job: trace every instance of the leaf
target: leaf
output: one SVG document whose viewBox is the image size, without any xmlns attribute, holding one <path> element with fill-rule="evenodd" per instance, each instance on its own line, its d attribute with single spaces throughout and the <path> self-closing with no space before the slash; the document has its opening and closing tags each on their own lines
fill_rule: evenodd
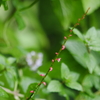
<svg viewBox="0 0 100 100">
<path fill-rule="evenodd" d="M 82 85 L 88 88 L 91 88 L 93 85 L 92 79 L 92 75 L 87 75 L 84 79 L 82 84 L 84 84 Z"/>
<path fill-rule="evenodd" d="M 0 98 L 1 100 L 5 99 L 9 98 L 8 94 L 0 87 Z M 1 99 L 1 98 L 2 98 L 3 99 Z"/>
<path fill-rule="evenodd" d="M 80 93 L 78 97 L 77 95 L 77 98 L 74 100 L 94 100 L 93 97 L 92 97 L 89 95 L 85 93 Z M 98 98 L 98 100 L 99 100 L 99 99 Z"/>
<path fill-rule="evenodd" d="M 85 37 L 85 41 L 89 44 L 93 41 L 95 41 L 97 37 L 97 33 L 95 27 L 91 27 L 86 33 Z"/>
<path fill-rule="evenodd" d="M 84 40 L 84 38 L 81 32 L 75 28 L 74 27 L 73 33 L 77 35 L 81 40 Z"/>
<path fill-rule="evenodd" d="M 70 100 L 69 99 L 70 90 L 69 92 L 67 88 L 67 91 L 64 87 L 60 93 L 59 91 L 59 95 L 60 95 L 66 98 L 66 100 Z M 68 95 L 68 93 L 69 93 L 69 94 Z M 73 94 L 72 93 L 72 95 L 73 95 Z"/>
<path fill-rule="evenodd" d="M 71 81 L 77 81 L 79 77 L 79 74 L 74 72 L 71 72 L 69 76 L 68 77 L 70 78 L 67 78 Z"/>
<path fill-rule="evenodd" d="M 7 64 L 11 65 L 12 64 L 16 61 L 16 58 L 10 57 L 8 58 L 7 59 Z"/>
<path fill-rule="evenodd" d="M 31 95 L 30 91 L 34 91 L 36 88 L 38 84 L 39 83 L 31 83 L 28 87 L 27 91 L 25 95 L 26 98 L 30 96 Z"/>
<path fill-rule="evenodd" d="M 64 29 L 68 28 L 69 22 L 70 24 L 71 19 L 72 15 L 71 17 L 72 13 L 71 4 L 72 2 L 71 1 L 61 0 L 52 0 L 52 6 L 54 11 L 56 15 L 60 21 L 62 25 L 64 28 Z"/>
<path fill-rule="evenodd" d="M 5 10 L 8 10 L 8 7 L 7 0 L 2 0 L 2 4 L 3 4 Z"/>
<path fill-rule="evenodd" d="M 96 29 L 93 27 L 89 29 L 84 37 L 85 37 L 85 42 L 89 47 L 90 50 L 99 51 L 100 51 L 100 34 L 97 30 L 96 32 Z"/>
<path fill-rule="evenodd" d="M 61 77 L 64 78 L 69 77 L 67 76 L 71 73 L 70 72 L 68 68 L 68 66 L 63 63 L 61 65 Z"/>
<path fill-rule="evenodd" d="M 94 72 L 95 74 L 100 76 L 100 67 L 98 66 L 97 65 L 94 69 Z"/>
<path fill-rule="evenodd" d="M 86 66 L 91 74 L 95 68 L 96 67 L 98 66 L 97 62 L 95 58 L 92 54 L 88 54 L 86 50 L 86 46 L 85 48 L 84 44 L 82 44 L 79 40 L 79 42 L 76 40 L 69 40 L 71 41 L 67 41 L 66 45 L 67 49 L 71 52 L 73 56 L 80 64 L 86 68 Z"/>
<path fill-rule="evenodd" d="M 16 79 L 17 81 L 17 77 L 16 70 L 15 71 L 14 66 L 10 66 L 8 67 L 7 67 L 6 71 L 4 73 L 6 79 L 11 89 L 12 88 L 13 90 L 15 83 Z"/>
<path fill-rule="evenodd" d="M 62 62 L 61 68 L 61 72 L 62 78 L 66 79 L 64 81 L 66 82 L 67 86 L 74 89 L 81 90 L 81 85 L 80 84 L 76 82 L 79 77 L 79 74 L 78 74 L 74 72 L 70 72 L 67 66 L 63 63 Z M 76 87 L 73 86 L 76 85 Z"/>
<path fill-rule="evenodd" d="M 56 80 L 52 80 L 54 81 L 51 81 L 48 85 L 47 89 L 51 92 L 61 92 L 62 90 L 62 86 L 60 82 Z"/>
<path fill-rule="evenodd" d="M 16 20 L 19 28 L 20 30 L 24 28 L 25 28 L 25 24 L 24 21 L 19 13 L 17 12 L 15 15 Z"/>
<path fill-rule="evenodd" d="M 83 91 L 81 84 L 77 83 L 79 82 L 72 81 L 65 84 L 67 85 L 67 86 L 71 88 L 79 91 Z"/>
<path fill-rule="evenodd" d="M 95 67 L 99 66 L 98 65 L 96 60 L 92 54 L 90 54 L 86 53 L 84 56 L 84 60 L 87 67 L 90 73 L 92 73 L 94 71 Z"/>
<path fill-rule="evenodd" d="M 5 68 L 6 62 L 6 58 L 4 56 L 0 55 L 0 71 L 1 71 Z"/>
<path fill-rule="evenodd" d="M 0 65 L 0 71 L 2 72 L 5 68 L 5 66 L 1 64 Z"/>
<path fill-rule="evenodd" d="M 23 76 L 21 79 L 20 84 L 22 89 L 24 93 L 26 93 L 28 86 L 33 83 L 38 82 L 36 80 L 30 77 Z M 28 72 L 29 72 L 29 71 L 28 70 Z M 29 74 L 28 73 L 28 75 L 29 75 Z"/>
<path fill-rule="evenodd" d="M 92 100 L 100 100 L 100 95 L 98 95 Z"/>
<path fill-rule="evenodd" d="M 89 47 L 91 49 L 89 50 L 100 51 L 100 46 L 99 42 L 97 46 L 97 44 L 93 46 L 93 45 Z"/>
<path fill-rule="evenodd" d="M 65 45 L 66 47 L 75 59 L 76 61 L 80 63 L 83 67 L 87 67 L 86 66 L 84 62 L 84 54 L 88 53 L 87 52 L 85 45 L 80 41 L 76 40 L 68 40 Z"/>
<path fill-rule="evenodd" d="M 90 9 L 88 13 L 86 14 L 91 14 L 92 13 L 97 9 L 100 7 L 100 0 L 86 0 L 88 1 L 82 0 L 84 11 L 86 11 L 90 6 Z"/>
<path fill-rule="evenodd" d="M 2 3 L 2 0 L 0 0 L 0 7 Z"/>
<path fill-rule="evenodd" d="M 99 90 L 100 88 L 99 80 L 100 82 L 99 76 L 93 75 L 87 75 L 84 79 L 82 84 L 83 84 L 84 87 L 88 88 L 92 88 L 93 86 L 97 89 Z"/>
<path fill-rule="evenodd" d="M 6 65 L 6 58 L 4 56 L 0 55 L 0 64 Z"/>
</svg>

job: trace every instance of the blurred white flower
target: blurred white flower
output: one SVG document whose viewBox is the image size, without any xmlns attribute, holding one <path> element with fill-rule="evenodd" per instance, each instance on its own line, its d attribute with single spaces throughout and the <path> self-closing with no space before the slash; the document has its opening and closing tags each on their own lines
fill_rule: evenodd
<svg viewBox="0 0 100 100">
<path fill-rule="evenodd" d="M 41 53 L 36 53 L 35 51 L 31 51 L 33 52 L 28 53 L 26 57 L 26 61 L 28 65 L 29 65 L 31 70 L 36 71 L 42 64 L 43 58 L 43 54 Z"/>
</svg>

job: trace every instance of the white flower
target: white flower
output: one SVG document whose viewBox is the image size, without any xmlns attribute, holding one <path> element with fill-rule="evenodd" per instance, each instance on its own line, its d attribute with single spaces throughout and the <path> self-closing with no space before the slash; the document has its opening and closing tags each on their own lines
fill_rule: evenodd
<svg viewBox="0 0 100 100">
<path fill-rule="evenodd" d="M 29 65 L 31 70 L 36 71 L 42 64 L 43 58 L 43 54 L 41 53 L 36 53 L 35 51 L 31 51 L 33 52 L 28 53 L 26 57 L 26 61 L 28 65 Z"/>
</svg>

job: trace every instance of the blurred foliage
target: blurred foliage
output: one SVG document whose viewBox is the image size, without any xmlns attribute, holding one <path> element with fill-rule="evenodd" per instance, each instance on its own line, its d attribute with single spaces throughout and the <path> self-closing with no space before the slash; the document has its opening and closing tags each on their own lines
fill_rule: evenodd
<svg viewBox="0 0 100 100">
<path fill-rule="evenodd" d="M 55 52 L 57 52 L 61 46 L 63 41 L 63 37 L 69 35 L 69 30 L 86 11 L 90 6 L 90 10 L 84 20 L 82 20 L 79 26 L 73 30 L 73 37 L 69 38 L 65 45 L 66 49 L 60 54 L 61 62 L 55 62 L 53 69 L 45 79 L 47 86 L 42 85 L 34 96 L 34 100 L 100 100 L 100 38 L 100 0 L 0 0 L 0 100 L 25 100 L 31 95 L 30 91 L 35 89 L 42 78 L 41 74 L 45 74 L 50 66 L 51 61 L 55 56 Z"/>
</svg>

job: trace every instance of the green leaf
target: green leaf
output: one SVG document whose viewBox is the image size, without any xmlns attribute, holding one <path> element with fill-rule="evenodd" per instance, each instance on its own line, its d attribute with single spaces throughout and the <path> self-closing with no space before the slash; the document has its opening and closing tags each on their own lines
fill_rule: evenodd
<svg viewBox="0 0 100 100">
<path fill-rule="evenodd" d="M 70 24 L 71 19 L 72 15 L 71 17 L 72 13 L 71 4 L 72 2 L 71 1 L 61 0 L 56 0 L 52 1 L 52 6 L 54 11 L 56 15 L 60 21 L 62 25 L 64 28 L 64 29 L 68 28 L 69 22 Z"/>
<path fill-rule="evenodd" d="M 84 11 L 86 11 L 90 6 L 90 9 L 88 13 L 89 14 L 93 13 L 94 11 L 100 7 L 100 0 L 86 0 L 88 1 L 82 0 Z"/>
<path fill-rule="evenodd" d="M 100 89 L 99 78 L 98 76 L 94 75 L 87 75 L 84 79 L 82 84 L 83 84 L 84 87 L 88 88 L 92 88 L 93 86 L 97 89 L 99 90 Z"/>
<path fill-rule="evenodd" d="M 100 100 L 100 95 L 98 95 L 92 100 Z"/>
<path fill-rule="evenodd" d="M 77 35 L 81 40 L 84 40 L 84 38 L 81 32 L 75 28 L 73 31 L 73 33 Z"/>
<path fill-rule="evenodd" d="M 69 99 L 70 90 L 69 92 L 67 88 L 67 91 L 64 87 L 61 92 L 59 92 L 60 95 L 66 98 L 66 100 L 70 100 Z M 69 93 L 69 94 L 68 95 L 68 93 Z M 73 94 L 72 93 L 72 95 L 73 95 Z"/>
<path fill-rule="evenodd" d="M 97 42 L 94 43 L 96 44 L 89 47 L 91 49 L 89 50 L 100 51 L 100 43 L 99 45 L 100 42 L 95 43 Z"/>
<path fill-rule="evenodd" d="M 19 28 L 20 30 L 24 28 L 25 28 L 25 24 L 24 21 L 19 13 L 17 12 L 15 15 L 16 20 Z"/>
<path fill-rule="evenodd" d="M 23 92 L 26 93 L 28 86 L 33 83 L 38 82 L 36 80 L 30 77 L 23 76 L 21 79 L 20 84 L 21 87 Z M 29 72 L 29 71 L 28 70 L 28 72 Z M 29 75 L 29 74 L 28 73 L 28 75 Z"/>
<path fill-rule="evenodd" d="M 82 86 L 78 83 L 75 81 L 79 78 L 79 74 L 72 72 L 70 72 L 67 66 L 63 63 L 62 62 L 61 68 L 61 72 L 62 78 L 65 78 L 66 85 L 71 88 L 74 89 L 81 91 L 82 91 Z"/>
<path fill-rule="evenodd" d="M 5 66 L 1 64 L 0 65 L 0 71 L 3 71 L 5 68 Z"/>
<path fill-rule="evenodd" d="M 7 59 L 7 64 L 11 65 L 12 64 L 16 61 L 16 58 L 10 57 L 8 58 Z"/>
<path fill-rule="evenodd" d="M 30 91 L 34 91 L 36 88 L 38 84 L 39 83 L 31 83 L 28 87 L 25 97 L 27 98 L 28 97 L 31 95 Z"/>
<path fill-rule="evenodd" d="M 60 82 L 56 80 L 52 80 L 54 81 L 51 81 L 48 85 L 47 89 L 51 92 L 61 92 L 62 90 L 62 86 Z"/>
<path fill-rule="evenodd" d="M 67 78 L 70 73 L 68 66 L 63 63 L 61 65 L 61 77 L 63 78 Z"/>
<path fill-rule="evenodd" d="M 85 37 L 85 41 L 89 44 L 93 41 L 95 41 L 97 37 L 97 33 L 95 27 L 91 27 L 86 33 Z"/>
<path fill-rule="evenodd" d="M 6 58 L 4 56 L 0 55 L 0 71 L 1 71 L 5 68 L 6 62 Z"/>
<path fill-rule="evenodd" d="M 88 45 L 90 50 L 99 51 L 100 51 L 100 34 L 97 30 L 96 32 L 96 29 L 93 27 L 89 29 L 84 37 L 85 37 L 85 44 Z"/>
<path fill-rule="evenodd" d="M 7 0 L 2 0 L 2 4 L 3 4 L 5 10 L 8 10 L 8 7 Z"/>
<path fill-rule="evenodd" d="M 67 84 L 67 82 L 77 81 L 79 77 L 79 74 L 78 74 L 74 72 L 70 72 L 64 79 L 64 80 Z"/>
<path fill-rule="evenodd" d="M 7 99 L 9 97 L 7 93 L 0 87 L 0 98 L 1 100 L 5 99 Z M 3 99 L 1 99 L 1 98 L 2 98 Z"/>
<path fill-rule="evenodd" d="M 0 0 L 0 7 L 2 3 L 2 0 Z"/>
<path fill-rule="evenodd" d="M 80 41 L 76 40 L 68 40 L 65 45 L 66 47 L 75 59 L 76 61 L 80 63 L 83 67 L 87 67 L 86 66 L 84 62 L 84 54 L 88 53 L 87 52 L 85 45 Z"/>
<path fill-rule="evenodd" d="M 72 81 L 67 83 L 66 82 L 66 86 L 67 86 L 71 88 L 79 91 L 83 91 L 81 84 L 77 83 L 79 82 Z"/>
<path fill-rule="evenodd" d="M 71 81 L 77 81 L 79 77 L 79 74 L 74 72 L 70 72 L 70 74 L 68 76 L 68 80 Z"/>
<path fill-rule="evenodd" d="M 26 55 L 26 53 L 25 49 L 21 48 L 23 47 L 18 46 L 11 49 L 13 50 L 9 52 L 13 55 L 13 56 L 17 58 L 21 58 L 22 56 Z M 15 52 L 16 52 L 16 53 L 15 54 Z"/>
<path fill-rule="evenodd" d="M 97 65 L 94 69 L 94 72 L 95 74 L 100 76 L 100 67 L 98 66 Z"/>
<path fill-rule="evenodd" d="M 91 88 L 93 85 L 92 79 L 92 75 L 87 75 L 84 79 L 82 84 L 84 84 L 82 85 L 88 88 Z"/>
<path fill-rule="evenodd" d="M 95 70 L 93 69 L 98 66 L 97 62 L 93 55 L 91 54 L 86 53 L 84 56 L 84 60 L 87 67 L 90 73 L 91 73 Z"/>
<path fill-rule="evenodd" d="M 6 79 L 11 89 L 12 88 L 13 90 L 15 82 L 17 79 L 17 74 L 15 69 L 14 66 L 10 66 L 8 67 L 7 65 L 6 71 L 4 73 Z"/>
<path fill-rule="evenodd" d="M 89 95 L 85 93 L 80 93 L 79 96 L 74 100 L 83 100 L 81 99 L 86 100 L 96 100 L 94 98 Z M 99 100 L 99 99 L 98 98 L 98 100 Z"/>
<path fill-rule="evenodd" d="M 0 64 L 6 65 L 6 58 L 4 56 L 0 55 Z"/>
<path fill-rule="evenodd" d="M 71 41 L 67 41 L 66 45 L 67 49 L 71 52 L 73 56 L 80 64 L 86 68 L 86 66 L 91 74 L 95 68 L 96 67 L 98 66 L 97 62 L 93 55 L 92 54 L 88 54 L 86 50 L 86 48 L 83 43 L 82 44 L 79 40 L 79 42 L 76 40 L 69 40 Z"/>
</svg>

